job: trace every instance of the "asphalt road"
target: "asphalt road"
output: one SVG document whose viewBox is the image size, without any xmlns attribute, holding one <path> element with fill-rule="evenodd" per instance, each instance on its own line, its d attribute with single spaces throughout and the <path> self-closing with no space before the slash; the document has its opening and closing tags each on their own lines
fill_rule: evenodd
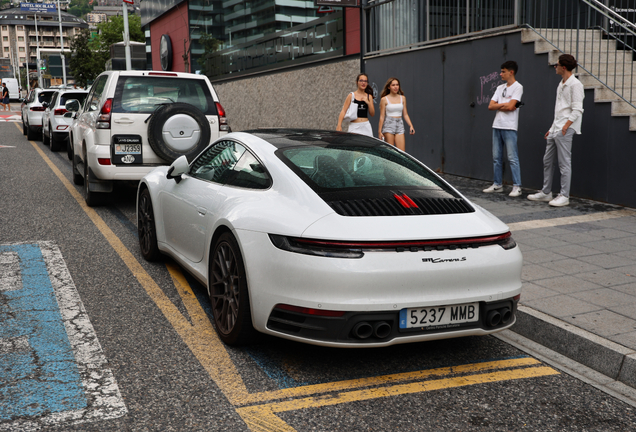
<svg viewBox="0 0 636 432">
<path fill-rule="evenodd" d="M 514 430 L 553 431 L 574 430 L 623 431 L 636 429 L 636 409 L 494 337 L 473 337 L 376 349 L 342 350 L 308 346 L 268 337 L 247 348 L 227 348 L 217 340 L 207 314 L 209 303 L 203 289 L 168 259 L 151 265 L 138 254 L 134 188 L 119 187 L 108 205 L 92 209 L 84 206 L 82 189 L 72 185 L 71 166 L 65 152 L 53 153 L 40 142 L 28 142 L 16 123 L 2 122 L 0 126 L 0 430 L 103 431 L 142 430 L 234 431 L 253 430 L 341 431 Z M 68 336 L 57 337 L 57 345 L 36 343 L 35 334 L 60 321 Z M 59 308 L 42 318 L 47 325 L 32 325 L 30 335 L 19 335 L 26 318 L 37 321 L 41 311 Z M 28 268 L 45 278 L 27 279 Z M 58 299 L 44 307 L 38 301 L 45 298 Z M 18 294 L 31 286 L 35 297 Z M 16 276 L 16 262 L 22 262 L 22 273 Z"/>
</svg>

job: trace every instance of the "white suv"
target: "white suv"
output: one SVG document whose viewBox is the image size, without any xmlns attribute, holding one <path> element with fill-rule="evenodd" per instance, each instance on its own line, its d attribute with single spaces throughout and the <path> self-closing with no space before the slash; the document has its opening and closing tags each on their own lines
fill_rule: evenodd
<svg viewBox="0 0 636 432">
<path fill-rule="evenodd" d="M 168 165 L 182 154 L 191 160 L 212 142 L 230 131 L 223 109 L 218 100 L 218 96 L 206 76 L 186 73 L 147 71 L 105 71 L 97 77 L 81 107 L 77 101 L 67 101 L 66 110 L 76 111 L 69 140 L 73 153 L 73 177 L 75 184 L 84 184 L 86 202 L 89 206 L 98 205 L 106 193 L 112 192 L 115 181 L 137 181 L 159 165 Z"/>
<path fill-rule="evenodd" d="M 43 112 L 46 110 L 42 103 L 48 103 L 53 95 L 58 91 L 54 89 L 48 89 L 34 88 L 31 92 L 26 100 L 22 104 L 21 110 L 23 130 L 24 135 L 26 135 L 28 140 L 35 140 L 41 137 L 42 118 Z"/>
<path fill-rule="evenodd" d="M 63 116 L 67 111 L 65 107 L 66 102 L 73 99 L 83 103 L 88 92 L 85 90 L 68 89 L 70 90 L 60 90 L 53 94 L 49 102 L 44 102 L 45 111 L 42 115 L 42 141 L 44 145 L 49 145 L 51 151 L 59 151 L 61 147 L 66 141 L 69 135 L 70 126 L 72 122 L 72 118 Z"/>
</svg>

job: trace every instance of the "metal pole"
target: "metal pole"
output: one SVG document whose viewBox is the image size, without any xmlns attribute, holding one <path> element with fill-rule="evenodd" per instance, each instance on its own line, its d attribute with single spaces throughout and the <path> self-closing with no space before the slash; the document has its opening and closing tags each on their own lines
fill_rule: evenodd
<svg viewBox="0 0 636 432">
<path fill-rule="evenodd" d="M 126 70 L 132 70 L 131 60 L 130 43 L 129 33 L 128 14 L 128 10 L 126 2 L 122 2 L 123 8 L 123 13 L 124 29 L 123 36 L 124 38 L 125 52 Z"/>
<path fill-rule="evenodd" d="M 38 84 L 41 89 L 43 87 L 42 82 L 41 71 L 40 67 L 41 67 L 40 63 L 41 59 L 40 58 L 39 37 L 38 29 L 37 24 L 37 13 L 35 16 L 35 20 L 36 42 L 36 65 L 38 80 Z"/>
<path fill-rule="evenodd" d="M 364 60 L 365 44 L 366 39 L 365 35 L 366 31 L 366 27 L 364 17 L 364 0 L 360 0 L 360 72 L 365 74 L 365 64 Z"/>
<path fill-rule="evenodd" d="M 61 48 L 60 55 L 62 63 L 63 83 L 65 87 L 67 83 L 66 74 L 66 68 L 64 50 L 64 46 L 62 30 L 61 11 L 60 5 L 60 1 L 58 0 L 57 0 L 58 14 L 60 33 L 60 38 Z"/>
</svg>

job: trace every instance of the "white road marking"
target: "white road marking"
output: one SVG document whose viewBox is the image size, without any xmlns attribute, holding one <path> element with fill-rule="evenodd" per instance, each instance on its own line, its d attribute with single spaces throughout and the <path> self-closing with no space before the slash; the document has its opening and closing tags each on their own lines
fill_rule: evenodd
<svg viewBox="0 0 636 432">
<path fill-rule="evenodd" d="M 86 403 L 86 408 L 61 412 L 56 412 L 33 418 L 23 417 L 13 421 L 0 423 L 0 431 L 35 431 L 47 426 L 63 424 L 76 424 L 116 418 L 126 415 L 128 411 L 119 390 L 118 385 L 105 357 L 94 330 L 60 251 L 54 242 L 35 242 L 40 248 L 56 298 L 62 319 L 80 375 Z M 0 350 L 14 351 L 28 349 L 28 336 L 26 342 L 18 338 L 0 339 Z M 14 269 L 14 258 L 7 252 L 1 254 L 4 268 Z M 25 244 L 35 244 L 30 242 Z"/>
<path fill-rule="evenodd" d="M 533 220 L 507 224 L 511 231 L 517 231 L 533 229 L 553 227 L 580 223 L 600 221 L 605 220 L 624 217 L 636 217 L 636 211 L 632 210 L 624 209 L 620 210 L 606 212 L 575 216 L 538 220 Z"/>
</svg>

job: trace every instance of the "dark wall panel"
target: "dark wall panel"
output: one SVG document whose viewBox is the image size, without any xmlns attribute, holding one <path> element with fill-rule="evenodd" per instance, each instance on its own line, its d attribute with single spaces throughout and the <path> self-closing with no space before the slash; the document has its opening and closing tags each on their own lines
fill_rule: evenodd
<svg viewBox="0 0 636 432">
<path fill-rule="evenodd" d="M 366 70 L 372 83 L 380 90 L 391 75 L 399 78 L 408 99 L 408 110 L 416 130 L 416 136 L 406 138 L 406 150 L 433 169 L 441 168 L 444 172 L 488 181 L 492 180 L 492 124 L 495 113 L 486 109 L 496 86 L 502 83 L 498 75 L 502 62 L 514 59 L 519 65 L 518 80 L 524 87 L 523 100 L 525 104 L 520 110 L 518 142 L 523 187 L 538 189 L 542 186 L 543 171 L 544 135 L 553 121 L 556 91 L 560 78 L 549 64 L 547 54 L 534 54 L 534 44 L 522 44 L 520 32 L 506 34 L 366 60 Z M 586 90 L 582 130 L 583 134 L 574 136 L 573 151 L 573 174 L 571 195 L 636 207 L 636 170 L 632 167 L 636 158 L 636 132 L 629 132 L 628 117 L 611 117 L 609 103 L 594 103 L 594 90 Z M 553 192 L 558 193 L 560 177 L 557 170 L 554 177 Z M 509 168 L 506 163 L 504 178 L 507 184 L 512 184 Z M 371 121 L 377 133 L 379 112 Z"/>
</svg>

